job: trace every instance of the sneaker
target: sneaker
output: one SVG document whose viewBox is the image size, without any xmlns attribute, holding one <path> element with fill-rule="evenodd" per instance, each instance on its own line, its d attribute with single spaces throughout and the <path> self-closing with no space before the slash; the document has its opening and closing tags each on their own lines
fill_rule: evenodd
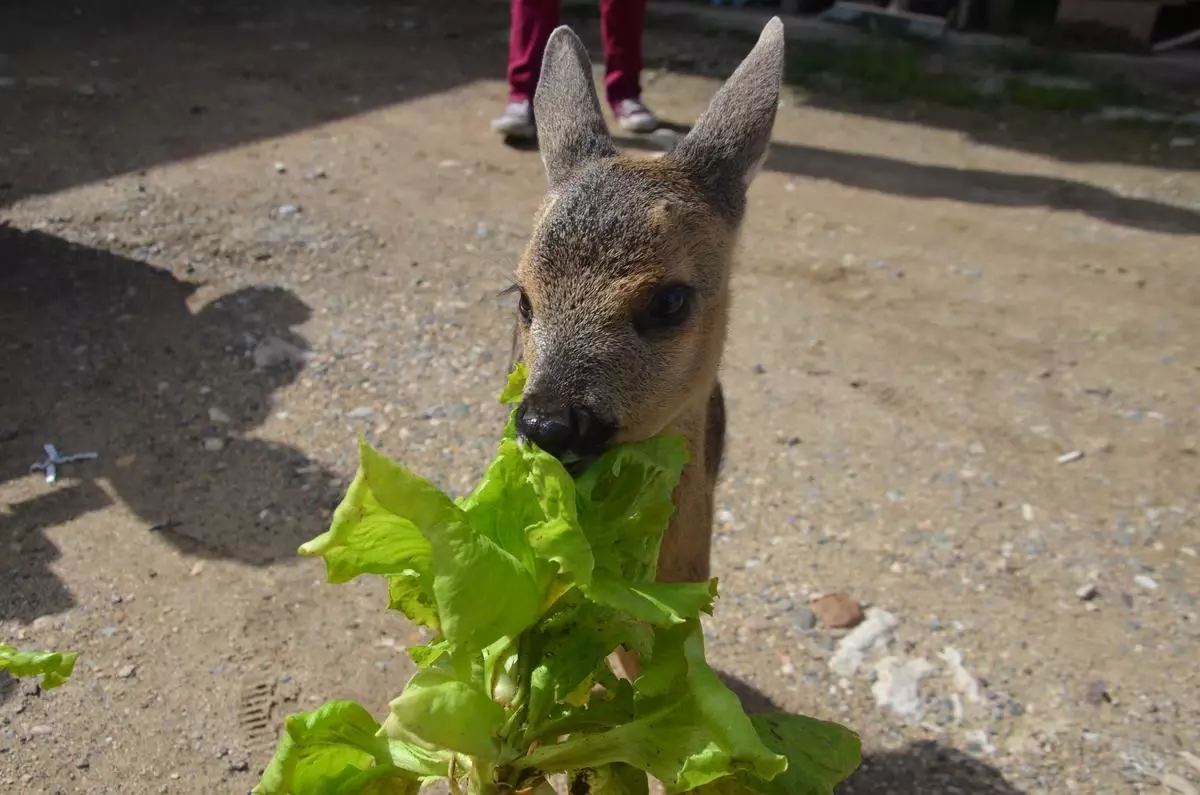
<svg viewBox="0 0 1200 795">
<path fill-rule="evenodd" d="M 659 125 L 658 120 L 650 110 L 638 99 L 625 99 L 613 105 L 613 111 L 622 130 L 629 132 L 646 133 L 654 131 Z"/>
<path fill-rule="evenodd" d="M 529 100 L 514 100 L 509 102 L 502 115 L 492 121 L 491 125 L 493 130 L 509 138 L 532 139 L 536 136 L 536 129 L 534 124 L 532 106 Z"/>
</svg>

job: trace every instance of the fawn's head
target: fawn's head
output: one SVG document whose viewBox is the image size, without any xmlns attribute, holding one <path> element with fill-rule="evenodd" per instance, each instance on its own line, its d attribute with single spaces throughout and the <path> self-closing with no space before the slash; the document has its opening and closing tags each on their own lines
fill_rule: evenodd
<svg viewBox="0 0 1200 795">
<path fill-rule="evenodd" d="M 731 256 L 744 211 L 747 188 L 765 157 L 777 107 L 783 62 L 783 26 L 776 18 L 767 25 L 754 48 L 674 151 L 655 159 L 619 156 L 601 113 L 587 53 L 577 36 L 565 26 L 556 29 L 548 42 L 534 104 L 539 143 L 549 182 L 548 194 L 537 215 L 531 240 L 516 273 L 520 291 L 518 351 L 530 374 L 518 413 L 518 434 L 577 468 L 614 443 L 645 439 L 667 429 L 693 405 L 703 407 L 712 389 L 726 334 Z"/>
</svg>

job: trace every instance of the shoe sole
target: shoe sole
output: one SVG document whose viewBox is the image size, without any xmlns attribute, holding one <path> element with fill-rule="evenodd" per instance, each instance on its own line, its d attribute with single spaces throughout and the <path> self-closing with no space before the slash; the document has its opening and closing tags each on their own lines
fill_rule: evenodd
<svg viewBox="0 0 1200 795">
<path fill-rule="evenodd" d="M 491 126 L 493 131 L 507 138 L 512 138 L 526 140 L 530 140 L 537 134 L 534 125 L 515 122 L 510 122 L 497 120 L 493 122 Z"/>
<path fill-rule="evenodd" d="M 644 121 L 636 121 L 620 118 L 618 124 L 622 130 L 627 132 L 642 133 L 647 133 L 655 131 L 659 127 L 659 123 L 656 119 L 652 119 Z"/>
</svg>

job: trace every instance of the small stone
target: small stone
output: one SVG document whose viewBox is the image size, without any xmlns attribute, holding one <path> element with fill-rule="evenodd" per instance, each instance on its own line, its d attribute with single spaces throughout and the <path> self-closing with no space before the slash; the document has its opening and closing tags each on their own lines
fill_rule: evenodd
<svg viewBox="0 0 1200 795">
<path fill-rule="evenodd" d="M 1155 580 L 1147 575 L 1140 574 L 1133 577 L 1135 584 L 1147 590 L 1157 590 L 1159 586 Z"/>
<path fill-rule="evenodd" d="M 1090 704 L 1094 706 L 1098 706 L 1111 700 L 1107 690 L 1106 684 L 1100 680 L 1094 680 L 1087 685 L 1085 691 L 1085 700 Z"/>
<path fill-rule="evenodd" d="M 735 521 L 735 517 L 733 513 L 726 509 L 720 509 L 716 515 L 716 520 L 719 525 L 732 525 Z"/>
<path fill-rule="evenodd" d="M 40 724 L 30 727 L 30 734 L 34 736 L 46 736 L 51 734 L 53 730 L 49 726 Z"/>
<path fill-rule="evenodd" d="M 835 593 L 818 597 L 811 602 L 812 609 L 820 622 L 825 626 L 831 628 L 846 628 L 855 626 L 863 620 L 863 612 L 859 603 L 850 596 L 840 593 Z"/>
<path fill-rule="evenodd" d="M 205 561 L 198 561 L 190 568 L 190 576 L 198 576 L 204 570 L 205 566 Z"/>
<path fill-rule="evenodd" d="M 283 365 L 302 365 L 306 363 L 308 356 L 307 351 L 278 337 L 271 336 L 265 339 L 256 346 L 253 352 L 253 357 L 256 369 L 264 370 Z"/>
<path fill-rule="evenodd" d="M 986 451 L 986 449 L 982 443 L 975 441 L 970 444 L 968 449 L 971 455 L 977 456 L 984 455 Z"/>
<path fill-rule="evenodd" d="M 286 165 L 282 162 L 274 162 L 274 169 L 276 173 L 281 174 L 286 173 L 287 169 Z"/>
<path fill-rule="evenodd" d="M 365 406 L 361 406 L 353 409 L 347 413 L 347 417 L 354 419 L 365 419 L 370 418 L 373 414 L 373 410 L 370 408 Z"/>
<path fill-rule="evenodd" d="M 229 770 L 233 772 L 247 772 L 250 766 L 248 760 L 240 760 L 229 764 Z"/>
<path fill-rule="evenodd" d="M 752 369 L 753 372 L 758 375 L 762 375 L 766 373 L 766 367 L 760 363 L 754 365 Z"/>
<path fill-rule="evenodd" d="M 41 691 L 40 684 L 36 678 L 26 678 L 21 680 L 21 694 L 28 697 L 38 696 Z"/>
<path fill-rule="evenodd" d="M 208 410 L 208 415 L 211 422 L 215 424 L 228 424 L 233 421 L 228 413 L 217 407 L 210 407 Z"/>
<path fill-rule="evenodd" d="M 117 676 L 123 679 L 127 679 L 133 676 L 136 671 L 136 666 L 133 664 L 128 664 L 121 667 L 117 672 Z"/>
<path fill-rule="evenodd" d="M 1099 592 L 1098 587 L 1093 583 L 1088 583 L 1080 587 L 1076 592 L 1076 596 L 1083 601 L 1089 601 L 1095 598 Z"/>
<path fill-rule="evenodd" d="M 90 761 L 86 757 L 79 759 L 76 763 L 76 768 L 83 770 L 90 768 Z"/>
<path fill-rule="evenodd" d="M 815 613 L 810 608 L 798 608 L 793 615 L 793 625 L 799 632 L 804 632 L 814 629 L 817 619 Z"/>
<path fill-rule="evenodd" d="M 116 627 L 108 626 L 101 629 L 100 632 L 101 636 L 105 638 L 110 638 L 114 636 L 117 631 Z"/>
<path fill-rule="evenodd" d="M 1183 777 L 1173 773 L 1169 773 L 1164 775 L 1161 782 L 1163 787 L 1168 790 L 1185 795 L 1200 795 L 1200 791 Z"/>
<path fill-rule="evenodd" d="M 1066 464 L 1078 461 L 1084 457 L 1084 453 L 1079 450 L 1074 450 L 1061 455 L 1056 459 L 1058 464 Z"/>
<path fill-rule="evenodd" d="M 1032 522 L 1034 519 L 1034 509 L 1032 505 L 1026 503 L 1022 505 L 1021 511 L 1023 519 L 1028 522 Z"/>
<path fill-rule="evenodd" d="M 277 207 L 277 215 L 282 218 L 297 216 L 301 211 L 297 205 L 289 204 L 285 204 Z"/>
<path fill-rule="evenodd" d="M 210 452 L 218 452 L 224 449 L 226 444 L 223 438 L 216 437 L 209 437 L 203 440 L 203 449 Z"/>
<path fill-rule="evenodd" d="M 171 780 L 177 780 L 180 778 L 180 774 L 176 772 L 172 772 L 169 776 Z"/>
</svg>

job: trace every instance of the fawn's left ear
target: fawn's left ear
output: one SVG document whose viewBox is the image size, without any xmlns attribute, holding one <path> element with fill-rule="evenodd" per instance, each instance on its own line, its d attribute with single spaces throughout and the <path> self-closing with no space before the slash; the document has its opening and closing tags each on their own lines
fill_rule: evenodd
<svg viewBox="0 0 1200 795">
<path fill-rule="evenodd" d="M 777 16 L 768 22 L 754 48 L 715 95 L 692 129 L 668 156 L 687 167 L 700 179 L 719 208 L 736 218 L 740 216 L 746 190 L 765 160 L 778 105 L 784 65 L 784 31 L 782 22 Z"/>
<path fill-rule="evenodd" d="M 590 61 L 583 44 L 574 32 L 565 25 L 553 30 L 546 46 L 540 78 L 533 101 L 535 121 L 540 149 L 550 185 L 555 186 L 576 169 L 588 162 L 617 154 L 604 119 L 593 80 Z"/>
</svg>

